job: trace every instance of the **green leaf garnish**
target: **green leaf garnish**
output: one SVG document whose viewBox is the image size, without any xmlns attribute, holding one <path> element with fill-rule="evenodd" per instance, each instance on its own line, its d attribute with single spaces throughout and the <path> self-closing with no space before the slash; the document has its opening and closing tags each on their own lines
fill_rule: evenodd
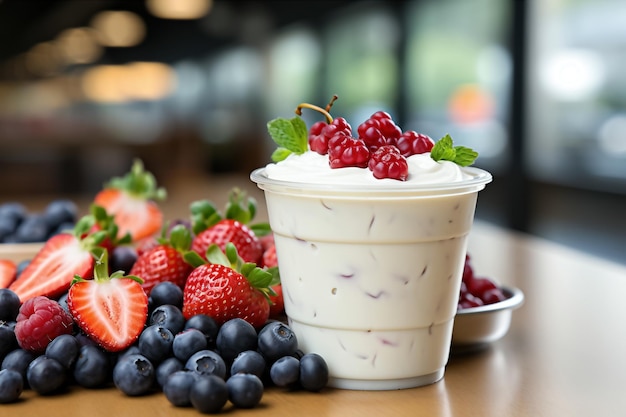
<svg viewBox="0 0 626 417">
<path fill-rule="evenodd" d="M 450 135 L 447 134 L 436 142 L 432 149 L 430 154 L 432 159 L 436 161 L 445 160 L 453 162 L 461 166 L 469 166 L 473 164 L 478 156 L 477 152 L 470 148 L 462 146 L 454 146 L 453 141 Z"/>
<path fill-rule="evenodd" d="M 291 119 L 279 118 L 271 120 L 267 125 L 268 131 L 273 140 L 279 147 L 272 155 L 272 161 L 278 162 L 284 159 L 291 153 L 302 154 L 308 150 L 308 137 L 306 123 L 299 117 L 297 116 Z"/>
</svg>

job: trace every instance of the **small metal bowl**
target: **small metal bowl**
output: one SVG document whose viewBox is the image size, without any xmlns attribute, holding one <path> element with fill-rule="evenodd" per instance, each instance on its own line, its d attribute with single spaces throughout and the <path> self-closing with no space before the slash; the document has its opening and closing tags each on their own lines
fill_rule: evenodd
<svg viewBox="0 0 626 417">
<path fill-rule="evenodd" d="M 9 259 L 17 264 L 25 260 L 30 260 L 40 251 L 44 244 L 44 243 L 14 243 L 9 244 L 0 244 L 0 259 Z"/>
<path fill-rule="evenodd" d="M 513 287 L 501 287 L 504 293 L 508 297 L 504 300 L 496 303 L 486 305 L 458 310 L 455 319 L 452 338 L 452 352 L 480 349 L 486 347 L 491 343 L 500 339 L 508 332 L 511 323 L 512 311 L 523 305 L 524 299 L 523 291 Z"/>
</svg>

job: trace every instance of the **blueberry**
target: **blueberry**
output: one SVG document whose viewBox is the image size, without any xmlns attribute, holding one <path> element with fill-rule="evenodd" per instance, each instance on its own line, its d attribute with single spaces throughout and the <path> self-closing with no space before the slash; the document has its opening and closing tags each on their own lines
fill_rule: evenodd
<svg viewBox="0 0 626 417">
<path fill-rule="evenodd" d="M 46 356 L 56 360 L 68 370 L 73 365 L 77 358 L 80 347 L 78 342 L 74 336 L 69 334 L 64 334 L 59 336 L 58 336 L 50 342 L 46 348 L 45 353 Z"/>
<path fill-rule="evenodd" d="M 17 264 L 16 276 L 19 277 L 26 267 L 31 263 L 31 259 L 25 259 Z"/>
<path fill-rule="evenodd" d="M 0 404 L 15 402 L 20 396 L 24 387 L 24 382 L 22 377 L 19 372 L 9 369 L 2 369 L 0 372 Z"/>
<path fill-rule="evenodd" d="M 231 366 L 230 372 L 232 376 L 238 373 L 248 373 L 253 374 L 261 378 L 265 372 L 266 366 L 266 361 L 262 354 L 254 350 L 246 350 L 248 351 L 241 352 L 234 360 Z"/>
<path fill-rule="evenodd" d="M 43 211 L 43 216 L 48 225 L 49 230 L 56 230 L 58 226 L 64 223 L 75 223 L 77 219 L 78 211 L 77 205 L 73 201 L 64 199 L 58 199 L 50 202 Z"/>
<path fill-rule="evenodd" d="M 211 350 L 206 349 L 195 353 L 185 362 L 185 369 L 196 372 L 197 374 L 204 375 L 215 375 L 223 379 L 226 377 L 226 365 L 223 358 L 217 353 Z"/>
<path fill-rule="evenodd" d="M 185 329 L 194 328 L 200 330 L 205 336 L 207 340 L 207 347 L 211 349 L 215 347 L 217 335 L 219 330 L 219 327 L 216 321 L 211 317 L 207 315 L 203 314 L 198 314 L 189 318 L 186 322 L 184 327 Z"/>
<path fill-rule="evenodd" d="M 140 396 L 148 393 L 152 387 L 155 381 L 155 370 L 153 365 L 148 358 L 139 354 L 133 354 L 125 356 L 117 362 L 113 370 L 113 381 L 116 387 L 125 394 L 129 396 Z"/>
<path fill-rule="evenodd" d="M 59 304 L 66 312 L 71 314 L 70 311 L 67 300 L 68 300 L 68 292 L 67 292 L 63 294 L 62 294 L 57 301 L 58 301 Z"/>
<path fill-rule="evenodd" d="M 169 357 L 160 363 L 155 370 L 156 380 L 159 386 L 163 387 L 169 376 L 175 372 L 180 371 L 184 369 L 184 363 L 178 359 L 174 357 Z"/>
<path fill-rule="evenodd" d="M 164 281 L 154 286 L 150 293 L 150 297 L 151 305 L 155 308 L 162 305 L 173 305 L 181 309 L 183 304 L 183 290 L 177 285 L 172 282 Z"/>
<path fill-rule="evenodd" d="M 173 347 L 173 353 L 175 357 L 184 362 L 195 353 L 201 350 L 207 349 L 207 341 L 205 335 L 200 330 L 191 328 L 191 329 L 184 330 L 174 336 Z"/>
<path fill-rule="evenodd" d="M 95 388 L 103 386 L 107 382 L 109 378 L 111 368 L 109 355 L 99 348 L 93 345 L 84 345 L 80 347 L 79 354 L 73 368 L 73 373 L 74 379 L 78 385 L 87 388 Z"/>
<path fill-rule="evenodd" d="M 228 400 L 228 389 L 225 381 L 220 377 L 213 375 L 205 375 L 197 378 L 190 391 L 190 401 L 194 409 L 202 413 L 217 413 L 222 409 Z"/>
<path fill-rule="evenodd" d="M 18 348 L 8 353 L 4 358 L 1 365 L 0 369 L 11 369 L 15 371 L 19 372 L 23 379 L 26 380 L 26 372 L 29 365 L 34 360 L 36 356 L 32 353 L 24 349 Z"/>
<path fill-rule="evenodd" d="M 319 355 L 315 353 L 306 353 L 300 360 L 300 385 L 306 390 L 315 392 L 319 391 L 327 385 L 329 378 L 329 370 L 326 361 Z"/>
<path fill-rule="evenodd" d="M 154 363 L 159 363 L 171 355 L 174 337 L 172 333 L 168 328 L 155 324 L 145 328 L 140 335 L 138 341 L 138 346 L 141 354 Z"/>
<path fill-rule="evenodd" d="M 290 387 L 295 385 L 298 383 L 300 376 L 300 365 L 299 360 L 292 356 L 284 356 L 273 363 L 270 369 L 270 377 L 272 382 L 276 385 L 282 387 Z"/>
<path fill-rule="evenodd" d="M 181 370 L 173 373 L 168 377 L 163 386 L 163 392 L 169 402 L 175 406 L 180 407 L 186 407 L 191 405 L 190 396 L 191 387 L 195 382 L 197 377 L 197 373 Z"/>
<path fill-rule="evenodd" d="M 226 382 L 231 403 L 237 408 L 253 408 L 259 404 L 263 396 L 264 391 L 264 387 L 263 383 L 259 377 L 253 374 L 240 373 L 230 377 Z"/>
<path fill-rule="evenodd" d="M 6 239 L 12 235 L 13 235 L 17 227 L 17 222 L 13 219 L 0 217 L 0 243 L 5 242 Z"/>
<path fill-rule="evenodd" d="M 8 202 L 6 203 L 0 204 L 0 218 L 6 218 L 11 220 L 18 224 L 28 215 L 28 211 L 26 207 L 22 204 L 17 202 Z"/>
<path fill-rule="evenodd" d="M 257 347 L 257 333 L 254 327 L 248 322 L 240 318 L 236 318 L 227 321 L 222 325 L 217 334 L 216 345 L 218 351 L 227 363 L 231 363 L 238 354 L 246 350 L 255 350 Z"/>
<path fill-rule="evenodd" d="M 132 268 L 138 257 L 136 249 L 132 246 L 128 245 L 119 245 L 114 248 L 111 253 L 110 258 L 110 271 L 115 272 L 121 270 L 128 274 Z"/>
<path fill-rule="evenodd" d="M 181 309 L 173 305 L 166 304 L 156 307 L 151 314 L 150 319 L 150 325 L 159 325 L 168 328 L 172 334 L 176 334 L 183 330 L 185 325 L 185 319 L 181 310 Z"/>
<path fill-rule="evenodd" d="M 49 238 L 55 235 L 63 233 L 73 233 L 73 229 L 75 228 L 75 223 L 65 222 L 56 227 L 56 228 L 49 231 L 49 233 L 48 238 Z"/>
<path fill-rule="evenodd" d="M 14 322 L 8 322 L 0 321 L 0 358 L 4 358 L 7 354 L 18 347 L 18 345 L 14 330 Z"/>
<path fill-rule="evenodd" d="M 272 363 L 281 357 L 286 356 L 293 356 L 298 348 L 298 342 L 295 334 L 288 326 L 281 322 L 277 321 L 268 324 L 261 329 L 258 335 L 258 349 L 265 357 L 268 362 Z"/>
<path fill-rule="evenodd" d="M 15 321 L 17 317 L 21 303 L 19 298 L 17 294 L 11 290 L 4 288 L 0 288 L 0 321 Z"/>
<path fill-rule="evenodd" d="M 44 242 L 48 237 L 48 225 L 45 218 L 39 214 L 29 214 L 18 226 L 15 232 L 15 238 L 18 243 Z"/>
<path fill-rule="evenodd" d="M 43 355 L 36 358 L 32 361 L 27 369 L 27 381 L 30 388 L 39 394 L 44 395 L 54 393 L 62 387 L 66 380 L 66 370 L 63 365 L 56 360 Z"/>
</svg>

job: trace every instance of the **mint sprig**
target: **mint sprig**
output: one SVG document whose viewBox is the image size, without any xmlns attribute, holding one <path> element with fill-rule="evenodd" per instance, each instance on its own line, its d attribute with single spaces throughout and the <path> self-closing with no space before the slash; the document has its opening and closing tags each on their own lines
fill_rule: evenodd
<svg viewBox="0 0 626 417">
<path fill-rule="evenodd" d="M 308 150 L 308 134 L 306 124 L 300 117 L 297 116 L 291 119 L 279 118 L 274 119 L 267 123 L 268 131 L 271 137 L 278 147 L 273 153 L 271 157 L 274 162 L 278 162 L 283 160 L 293 153 L 298 154 L 302 154 Z"/>
<path fill-rule="evenodd" d="M 447 134 L 436 142 L 432 149 L 430 154 L 432 159 L 436 161 L 445 160 L 453 162 L 463 167 L 472 165 L 478 156 L 477 152 L 470 148 L 462 146 L 454 146 L 453 141 L 450 135 Z"/>
</svg>

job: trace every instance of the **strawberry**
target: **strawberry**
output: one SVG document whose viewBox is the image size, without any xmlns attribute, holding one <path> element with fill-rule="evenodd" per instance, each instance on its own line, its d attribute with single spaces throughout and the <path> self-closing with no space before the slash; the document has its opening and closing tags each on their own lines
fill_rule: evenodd
<svg viewBox="0 0 626 417">
<path fill-rule="evenodd" d="M 197 314 L 205 314 L 211 317 L 220 325 L 233 318 L 242 318 L 258 329 L 268 320 L 270 308 L 269 296 L 276 295 L 270 287 L 274 277 L 271 271 L 259 268 L 253 263 L 244 263 L 233 243 L 227 243 L 225 253 L 215 244 L 211 245 L 207 252 L 208 263 L 204 261 L 198 254 L 192 251 L 188 252 L 185 257 L 188 262 L 195 266 L 194 270 L 189 274 L 183 293 L 183 314 L 187 319 Z"/>
<path fill-rule="evenodd" d="M 115 221 L 115 217 L 107 212 L 105 208 L 96 204 L 91 204 L 89 217 L 90 215 L 93 219 L 93 224 L 88 233 L 94 233 L 98 231 L 102 231 L 106 233 L 105 237 L 98 245 L 106 249 L 110 253 L 115 247 L 119 245 L 131 243 L 132 239 L 131 235 L 127 232 L 124 236 L 120 236 L 119 232 L 119 228 Z"/>
<path fill-rule="evenodd" d="M 262 258 L 262 265 L 268 268 L 276 267 L 278 266 L 277 262 L 276 249 L 275 245 L 271 244 L 268 248 L 264 250 Z"/>
<path fill-rule="evenodd" d="M 284 313 L 284 300 L 283 296 L 282 285 L 280 283 L 270 286 L 275 293 L 275 295 L 270 295 L 269 298 L 271 302 L 270 308 L 270 312 L 269 317 L 272 318 L 280 318 Z"/>
<path fill-rule="evenodd" d="M 8 287 L 17 294 L 22 303 L 31 298 L 40 295 L 56 298 L 68 290 L 75 274 L 90 278 L 93 271 L 94 259 L 91 252 L 105 236 L 104 232 L 86 233 L 93 225 L 93 218 L 84 215 L 77 223 L 72 233 L 66 232 L 52 236 L 37 253 L 15 281 Z"/>
<path fill-rule="evenodd" d="M 109 214 L 113 215 L 118 228 L 118 237 L 122 237 L 128 232 L 133 242 L 158 233 L 161 229 L 163 224 L 163 213 L 156 201 L 165 199 L 166 191 L 162 188 L 157 188 L 154 176 L 149 172 L 145 171 L 141 161 L 136 159 L 130 172 L 123 177 L 114 177 L 94 198 L 94 203 L 104 208 Z"/>
<path fill-rule="evenodd" d="M 248 225 L 256 213 L 256 201 L 251 198 L 245 198 L 245 194 L 240 189 L 234 189 L 231 194 L 223 217 L 208 200 L 195 201 L 191 206 L 192 225 L 195 236 L 192 242 L 191 249 L 204 258 L 208 247 L 212 244 L 216 244 L 223 252 L 227 243 L 233 243 L 239 255 L 245 262 L 260 263 L 263 250 L 259 236 L 269 233 L 269 225 L 265 223 L 252 226 Z"/>
<path fill-rule="evenodd" d="M 164 229 L 162 236 L 159 240 L 157 245 L 141 252 L 128 274 L 140 277 L 143 281 L 142 287 L 148 296 L 155 285 L 161 282 L 169 281 L 174 283 L 183 289 L 188 275 L 193 268 L 190 264 L 186 263 L 183 257 L 184 253 L 189 250 L 191 243 L 191 234 L 188 228 L 181 224 L 175 226 L 170 230 L 168 238 Z"/>
<path fill-rule="evenodd" d="M 11 283 L 15 280 L 17 272 L 17 265 L 12 260 L 8 259 L 0 259 L 0 288 L 8 288 Z"/>
<path fill-rule="evenodd" d="M 123 271 L 117 271 L 109 276 L 107 251 L 97 247 L 95 251 L 97 259 L 94 269 L 94 279 L 86 280 L 77 275 L 74 279 L 68 293 L 67 303 L 70 312 L 75 322 L 84 333 L 106 350 L 112 352 L 118 352 L 127 348 L 137 340 L 145 325 L 148 312 L 148 298 L 141 285 L 141 279 L 135 276 L 124 276 Z"/>
</svg>

